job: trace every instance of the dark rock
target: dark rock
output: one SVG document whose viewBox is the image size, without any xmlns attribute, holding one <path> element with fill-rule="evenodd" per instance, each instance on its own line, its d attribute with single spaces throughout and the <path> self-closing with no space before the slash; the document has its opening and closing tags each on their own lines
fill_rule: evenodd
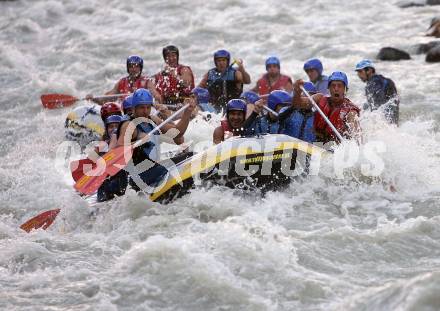
<svg viewBox="0 0 440 311">
<path fill-rule="evenodd" d="M 409 54 L 406 52 L 395 48 L 389 47 L 385 47 L 380 50 L 377 56 L 377 59 L 385 61 L 406 60 L 411 59 Z"/>
<path fill-rule="evenodd" d="M 430 26 L 431 27 L 438 22 L 440 22 L 440 17 L 435 17 L 433 18 L 432 18 Z"/>
<path fill-rule="evenodd" d="M 401 1 L 397 3 L 397 6 L 401 8 L 418 7 L 427 5 L 425 0 L 421 0 L 419 1 Z"/>
<path fill-rule="evenodd" d="M 430 50 L 428 52 L 426 56 L 426 62 L 440 62 L 440 46 L 436 46 L 438 47 L 433 48 Z"/>
<path fill-rule="evenodd" d="M 430 27 L 428 30 L 426 35 L 429 36 L 440 37 L 440 18 L 437 17 L 432 19 Z"/>
<path fill-rule="evenodd" d="M 415 53 L 418 54 L 422 54 L 426 53 L 433 48 L 440 46 L 440 41 L 431 41 L 431 42 L 423 44 L 416 45 L 414 48 L 415 48 Z"/>
<path fill-rule="evenodd" d="M 440 5 L 440 0 L 414 0 L 412 1 L 401 1 L 396 4 L 398 7 L 402 8 L 419 7 L 427 5 Z"/>
</svg>

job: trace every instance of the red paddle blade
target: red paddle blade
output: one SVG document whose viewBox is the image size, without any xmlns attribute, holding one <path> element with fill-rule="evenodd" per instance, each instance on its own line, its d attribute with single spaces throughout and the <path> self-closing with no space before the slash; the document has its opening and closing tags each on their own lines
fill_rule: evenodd
<svg viewBox="0 0 440 311">
<path fill-rule="evenodd" d="M 29 233 L 32 229 L 38 229 L 42 227 L 45 230 L 51 225 L 57 216 L 60 211 L 60 209 L 53 209 L 55 210 L 50 210 L 42 213 L 29 220 L 20 226 L 20 228 Z"/>
<path fill-rule="evenodd" d="M 72 161 L 70 164 L 71 173 L 74 180 L 76 182 L 81 178 L 88 172 L 96 168 L 97 164 L 95 162 L 88 158 L 84 159 L 83 159 L 76 161 Z"/>
<path fill-rule="evenodd" d="M 41 95 L 41 101 L 44 107 L 49 109 L 53 109 L 65 107 L 69 106 L 75 103 L 75 102 L 79 100 L 75 97 L 70 95 L 62 94 L 45 94 Z"/>
<path fill-rule="evenodd" d="M 107 152 L 102 158 L 105 162 L 105 169 L 103 173 L 98 176 L 89 176 L 85 174 L 78 180 L 74 186 L 76 190 L 84 194 L 89 195 L 95 193 L 99 188 L 107 177 L 108 175 L 112 176 L 116 174 L 123 168 L 127 165 L 127 163 L 131 158 L 133 150 L 132 146 L 121 146 Z"/>
</svg>

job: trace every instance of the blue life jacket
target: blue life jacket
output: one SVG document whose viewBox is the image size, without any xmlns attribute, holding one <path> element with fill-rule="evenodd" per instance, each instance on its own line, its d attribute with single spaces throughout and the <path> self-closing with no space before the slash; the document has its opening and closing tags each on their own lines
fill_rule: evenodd
<svg viewBox="0 0 440 311">
<path fill-rule="evenodd" d="M 160 160 L 160 145 L 159 138 L 160 132 L 156 131 L 150 138 L 147 142 L 140 146 L 134 149 L 133 156 L 133 163 L 136 165 L 140 163 L 146 159 L 149 159 L 156 162 Z M 156 126 L 151 122 L 151 123 L 144 122 L 137 125 L 136 128 L 137 132 L 137 136 L 134 141 L 140 140 L 140 132 L 147 134 L 151 132 Z"/>
<path fill-rule="evenodd" d="M 318 80 L 318 81 L 314 83 L 314 85 L 317 90 L 317 92 L 325 95 L 329 95 L 328 84 L 328 77 L 324 75 L 321 75 Z"/>
<path fill-rule="evenodd" d="M 364 108 L 372 111 L 377 109 L 382 106 L 384 106 L 384 110 L 383 110 L 385 117 L 388 121 L 388 122 L 398 124 L 399 116 L 399 106 L 400 102 L 395 84 L 392 80 L 381 75 L 375 74 L 367 81 L 365 89 L 367 99 L 367 103 Z"/>
<path fill-rule="evenodd" d="M 255 124 L 255 134 L 257 135 L 272 134 L 278 134 L 280 131 L 280 123 L 277 121 L 274 122 L 270 120 L 268 115 L 264 115 L 256 119 Z"/>
<path fill-rule="evenodd" d="M 238 89 L 235 77 L 236 69 L 229 66 L 225 72 L 221 73 L 215 68 L 213 68 L 208 71 L 207 84 L 207 88 L 210 94 L 210 100 L 213 106 L 219 111 L 223 108 L 225 108 L 227 103 L 230 99 L 239 98 L 242 92 L 243 86 Z"/>
<path fill-rule="evenodd" d="M 315 113 L 311 111 L 294 110 L 290 116 L 285 120 L 282 128 L 281 133 L 300 139 L 304 141 L 312 143 L 316 140 L 316 137 L 314 129 L 314 123 Z M 280 110 L 280 114 L 284 109 L 287 109 L 287 107 Z"/>
</svg>

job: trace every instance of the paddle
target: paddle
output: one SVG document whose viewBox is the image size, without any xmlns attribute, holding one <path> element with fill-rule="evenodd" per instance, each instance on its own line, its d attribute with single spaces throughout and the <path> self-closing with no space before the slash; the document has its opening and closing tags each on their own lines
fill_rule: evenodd
<svg viewBox="0 0 440 311">
<path fill-rule="evenodd" d="M 268 107 L 264 105 L 263 108 L 264 109 L 273 114 L 274 114 L 277 118 L 279 114 L 275 111 Z"/>
<path fill-rule="evenodd" d="M 60 211 L 60 209 L 56 209 L 52 210 L 46 211 L 34 217 L 21 225 L 20 228 L 29 233 L 32 229 L 38 229 L 42 227 L 45 230 L 51 225 L 57 216 Z"/>
<path fill-rule="evenodd" d="M 79 99 L 73 96 L 65 94 L 59 94 L 54 93 L 50 94 L 45 94 L 41 95 L 41 101 L 44 107 L 49 109 L 53 109 L 71 106 L 72 105 L 76 102 L 79 101 L 86 100 L 86 98 L 83 98 Z M 103 95 L 92 98 L 95 99 L 102 99 L 115 97 L 126 96 L 131 94 L 113 94 L 111 95 Z"/>
<path fill-rule="evenodd" d="M 263 105 L 263 109 L 264 109 L 269 112 L 273 114 L 274 114 L 277 118 L 279 114 L 277 112 L 265 105 Z M 270 95 L 268 94 L 264 95 L 259 96 L 262 98 L 268 97 Z M 251 103 L 254 104 L 256 103 Z"/>
<path fill-rule="evenodd" d="M 74 186 L 75 189 L 84 194 L 92 194 L 97 191 L 108 175 L 113 176 L 126 166 L 132 155 L 134 149 L 140 146 L 148 141 L 150 135 L 159 130 L 176 116 L 188 108 L 189 103 L 174 113 L 159 125 L 154 128 L 148 135 L 128 146 L 121 146 L 113 149 L 108 152 L 100 159 L 97 161 L 104 161 L 105 168 L 103 172 L 96 176 L 90 176 L 86 173 L 78 180 Z"/>
<path fill-rule="evenodd" d="M 308 98 L 312 104 L 314 108 L 315 108 L 332 130 L 340 141 L 341 142 L 345 141 L 344 140 L 340 133 L 337 130 L 327 117 L 322 111 L 319 107 L 314 100 L 303 86 L 300 86 L 301 89 Z"/>
<path fill-rule="evenodd" d="M 74 180 L 76 182 L 85 174 L 89 171 L 95 169 L 97 165 L 94 161 L 88 158 L 84 158 L 86 159 L 75 160 L 77 161 L 72 161 L 70 164 L 71 173 Z"/>
</svg>

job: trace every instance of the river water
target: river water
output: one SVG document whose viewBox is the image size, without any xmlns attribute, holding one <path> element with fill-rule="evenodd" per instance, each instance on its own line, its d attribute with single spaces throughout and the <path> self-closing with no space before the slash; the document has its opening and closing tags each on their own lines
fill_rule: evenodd
<svg viewBox="0 0 440 311">
<path fill-rule="evenodd" d="M 212 65 L 212 52 L 221 48 L 229 49 L 234 57 L 242 58 L 254 82 L 264 71 L 264 58 L 273 54 L 281 57 L 281 71 L 296 78 L 306 78 L 301 66 L 307 58 L 318 57 L 323 61 L 325 74 L 338 69 L 347 72 L 350 81 L 348 97 L 360 105 L 364 102 L 363 85 L 352 69 L 361 58 L 374 58 L 381 47 L 390 45 L 412 51 L 415 44 L 430 41 L 424 35 L 432 17 L 440 15 L 439 6 L 399 9 L 394 1 L 251 1 L 116 1 L 112 0 L 42 1 L 0 1 L 0 79 L 2 86 L 0 125 L 0 310 L 440 310 L 440 270 L 440 155 L 438 151 L 440 118 L 438 64 L 426 64 L 423 55 L 412 55 L 412 60 L 397 62 L 377 62 L 377 70 L 395 81 L 401 97 L 401 122 L 398 128 L 387 125 L 375 114 L 364 114 L 361 119 L 365 142 L 381 141 L 386 149 L 380 154 L 385 166 L 377 178 L 362 177 L 360 164 L 355 164 L 341 180 L 329 173 L 294 182 L 286 191 L 270 193 L 263 198 L 222 188 L 200 189 L 169 205 L 154 204 L 130 190 L 125 197 L 99 205 L 97 216 L 90 218 L 92 207 L 74 192 L 68 170 L 57 160 L 56 153 L 64 138 L 64 121 L 69 109 L 44 110 L 38 97 L 43 93 L 58 92 L 82 97 L 88 93 L 103 94 L 125 73 L 125 57 L 137 53 L 145 59 L 144 72 L 152 75 L 163 66 L 161 48 L 171 43 L 179 46 L 181 63 L 191 65 L 198 81 Z M 18 226 L 37 213 L 60 207 L 61 213 L 49 230 L 25 233 Z M 211 139 L 213 125 L 200 120 L 190 125 L 186 138 L 195 142 Z M 388 191 L 391 182 L 396 188 L 395 192 Z"/>
</svg>

